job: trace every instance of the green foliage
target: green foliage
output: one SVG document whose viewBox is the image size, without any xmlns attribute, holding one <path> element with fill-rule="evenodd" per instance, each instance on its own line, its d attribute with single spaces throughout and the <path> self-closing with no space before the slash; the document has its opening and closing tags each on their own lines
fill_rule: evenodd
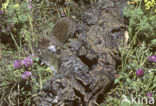
<svg viewBox="0 0 156 106">
<path fill-rule="evenodd" d="M 35 0 L 30 2 L 18 0 L 13 1 L 8 0 L 1 2 L 2 4 L 2 8 L 0 8 L 0 11 L 4 11 L 3 12 L 0 16 L 0 25 L 1 23 L 0 30 L 1 28 L 0 35 L 0 40 L 2 39 L 2 42 L 0 41 L 0 59 L 4 61 L 0 61 L 0 106 L 4 102 L 5 102 L 9 105 L 31 105 L 31 98 L 34 97 L 39 90 L 42 89 L 43 83 L 53 76 L 53 74 L 50 68 L 46 66 L 40 64 L 40 63 L 37 58 L 33 58 L 33 63 L 31 67 L 26 67 L 22 66 L 21 68 L 15 69 L 13 65 L 14 61 L 17 60 L 22 60 L 26 58 L 30 53 L 34 53 L 34 49 L 39 38 L 43 36 L 46 36 L 50 34 L 53 27 L 55 21 L 61 16 L 61 12 L 63 11 L 65 15 L 70 16 L 70 13 L 71 9 L 70 4 L 74 3 L 74 1 L 70 0 L 69 5 L 62 5 L 62 4 L 64 0 L 59 0 L 61 1 L 55 0 L 50 1 L 48 0 Z M 32 77 L 30 77 L 27 79 L 23 79 L 22 76 L 25 71 L 28 71 L 32 73 Z M 1 49 L 1 44 L 6 40 L 6 44 L 5 42 L 2 47 Z M 16 49 L 11 46 L 15 44 Z M 31 4 L 31 8 L 27 6 Z M 3 39 L 3 38 L 7 38 L 7 40 Z M 11 44 L 8 46 L 6 45 Z"/>
<path fill-rule="evenodd" d="M 148 97 L 145 95 L 149 92 L 153 93 L 152 94 L 152 98 L 153 96 L 155 100 L 156 98 L 156 91 L 155 93 L 156 87 L 156 77 L 154 74 L 156 73 L 156 69 L 153 67 L 156 67 L 156 64 L 148 61 L 147 58 L 151 54 L 150 50 L 144 42 L 143 42 L 140 47 L 134 48 L 133 50 L 130 46 L 123 48 L 121 48 L 119 49 L 121 53 L 121 65 L 122 66 L 118 67 L 118 76 L 115 81 L 116 88 L 110 92 L 105 96 L 108 99 L 103 103 L 107 104 L 106 103 L 110 106 L 114 104 L 117 104 L 117 106 L 124 105 L 128 105 L 128 103 L 125 104 L 124 102 L 122 105 L 121 101 L 123 100 L 122 96 L 125 95 L 131 100 L 131 96 L 133 95 L 135 97 L 139 98 L 144 97 Z M 139 78 L 136 74 L 136 72 L 138 69 L 142 69 L 144 71 L 144 75 L 140 77 Z M 131 105 L 129 104 L 130 105 L 128 106 L 133 106 Z"/>
<path fill-rule="evenodd" d="M 1 94 L 0 96 L 1 98 L 0 99 L 3 100 L 8 103 L 14 105 L 23 105 L 25 104 L 30 105 L 29 102 L 31 102 L 31 98 L 38 92 L 36 91 L 42 89 L 43 83 L 47 80 L 53 76 L 53 75 L 52 71 L 44 66 L 40 66 L 40 64 L 38 64 L 38 60 L 39 61 L 37 57 L 32 57 L 33 61 L 33 63 L 31 67 L 22 67 L 17 69 L 14 67 L 14 63 L 12 61 L 12 64 L 5 64 L 5 62 L 1 62 L 0 65 L 2 67 L 1 65 L 3 64 L 4 71 L 1 72 L 1 74 L 0 81 L 4 81 L 0 83 L 0 89 L 1 87 L 0 94 Z M 32 76 L 26 79 L 24 79 L 23 80 L 22 75 L 25 71 L 30 71 L 32 74 Z M 20 59 L 21 60 L 27 57 L 23 56 L 25 57 L 18 57 L 17 55 L 16 59 Z M 13 53 L 9 53 L 10 55 Z M 3 56 L 2 54 L 1 56 Z M 17 102 L 18 101 L 20 102 Z"/>
<path fill-rule="evenodd" d="M 150 46 L 156 47 L 156 39 L 153 39 L 152 41 L 151 39 Z"/>
<path fill-rule="evenodd" d="M 149 38 L 149 36 L 154 34 L 155 33 L 154 30 L 156 23 L 155 25 L 156 21 L 156 15 L 148 16 L 145 15 L 143 11 L 140 7 L 136 7 L 136 9 L 134 6 L 130 6 L 126 8 L 125 7 L 124 13 L 126 17 L 129 17 L 129 33 L 132 33 L 133 35 L 132 31 L 133 29 L 131 28 L 134 28 L 136 30 L 142 31 L 142 33 L 144 36 L 148 36 Z M 145 32 L 145 31 L 149 31 L 151 33 L 146 34 L 148 33 L 144 34 Z"/>
<path fill-rule="evenodd" d="M 4 13 L 1 18 L 2 27 L 1 25 L 2 32 L 1 36 L 8 36 L 8 39 L 12 39 L 13 40 L 15 45 L 17 49 L 22 49 L 22 43 L 26 42 L 27 43 L 29 44 L 30 48 L 32 48 L 32 44 L 31 46 L 30 43 L 33 39 L 32 34 L 24 33 L 27 31 L 33 31 L 32 20 L 32 12 L 30 8 L 28 8 L 28 3 L 24 1 L 23 2 L 19 2 L 15 1 L 16 2 L 12 2 L 8 0 L 2 4 L 2 9 L 4 12 Z M 27 36 L 31 36 L 31 40 L 30 37 Z"/>
<path fill-rule="evenodd" d="M 130 37 L 131 37 L 132 41 L 130 40 L 133 44 L 140 39 L 142 39 L 142 37 L 145 37 L 146 41 L 150 39 L 156 35 L 156 30 L 155 32 L 156 24 L 156 15 L 152 10 L 146 11 L 141 5 L 142 5 L 140 1 L 140 5 L 139 6 L 134 5 L 130 5 L 125 8 L 124 11 L 124 15 L 129 18 L 129 25 L 128 29 Z"/>
<path fill-rule="evenodd" d="M 153 11 L 155 4 L 149 4 L 146 2 L 144 4 L 143 0 L 131 0 L 134 1 L 129 3 L 132 5 L 127 6 L 124 10 L 124 14 L 129 20 L 128 27 L 129 37 L 130 35 L 129 44 L 125 47 L 120 47 L 119 50 L 121 54 L 121 64 L 117 69 L 117 77 L 115 81 L 115 88 L 108 93 L 108 94 L 104 96 L 107 98 L 102 105 L 102 106 L 106 106 L 105 103 L 109 106 L 141 106 L 144 104 L 131 104 L 131 95 L 132 95 L 137 98 L 145 97 L 148 98 L 146 93 L 152 93 L 152 97 L 156 100 L 156 78 L 155 74 L 156 72 L 156 68 L 155 70 L 156 65 L 155 63 L 148 60 L 148 56 L 155 55 L 156 39 L 156 15 L 154 11 Z M 142 76 L 137 76 L 136 72 L 137 72 L 138 68 L 144 71 L 144 75 Z M 121 103 L 123 99 L 123 96 L 126 96 L 128 102 Z M 146 0 L 144 1 L 152 2 L 154 0 L 148 1 L 150 0 Z M 143 105 L 148 106 L 148 103 Z M 147 3 L 149 6 L 148 8 Z"/>
<path fill-rule="evenodd" d="M 144 94 L 144 92 L 146 92 L 151 88 L 152 88 L 150 83 L 148 82 L 154 83 L 150 81 L 154 78 L 148 75 L 153 72 L 148 73 L 150 72 L 147 71 L 151 70 L 151 69 L 147 67 L 148 65 L 147 56 L 151 55 L 148 48 L 147 49 L 145 43 L 143 43 L 139 48 L 135 48 L 134 50 L 123 51 L 123 48 L 120 48 L 120 51 L 122 51 L 122 67 L 120 71 L 121 75 L 120 77 L 116 79 L 115 83 L 121 83 L 119 82 L 123 79 L 125 79 L 126 82 L 125 82 L 124 86 L 128 85 L 126 86 L 129 88 L 125 90 L 129 91 L 128 90 L 130 91 L 135 90 L 134 93 L 137 92 L 135 93 L 139 92 L 139 94 Z M 141 78 L 137 78 L 136 74 L 136 70 L 138 69 L 143 69 L 145 74 L 146 75 Z M 127 56 L 127 52 L 129 53 Z M 141 86 L 137 86 L 139 85 L 141 84 Z M 152 70 L 154 71 L 156 71 L 156 70 Z M 128 60 L 125 60 L 126 59 Z"/>
<path fill-rule="evenodd" d="M 29 12 L 29 8 L 27 7 L 27 3 L 25 2 L 21 3 L 20 5 L 18 4 L 10 3 L 7 8 L 6 13 L 7 14 L 6 19 L 5 21 L 9 24 L 12 23 L 13 24 L 24 23 L 28 21 L 28 16 L 27 15 Z"/>
</svg>

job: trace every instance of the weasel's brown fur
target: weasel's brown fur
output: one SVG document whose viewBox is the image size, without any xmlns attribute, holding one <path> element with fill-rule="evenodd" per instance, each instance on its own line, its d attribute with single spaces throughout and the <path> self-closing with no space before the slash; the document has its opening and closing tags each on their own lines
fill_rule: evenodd
<svg viewBox="0 0 156 106">
<path fill-rule="evenodd" d="M 69 37 L 74 34 L 75 30 L 76 24 L 73 20 L 67 17 L 65 17 L 60 19 L 59 19 L 56 23 L 52 31 L 52 35 L 61 43 L 64 44 Z"/>
<path fill-rule="evenodd" d="M 39 46 L 37 51 L 38 53 L 38 55 L 42 61 L 42 62 L 46 64 L 52 68 L 52 70 L 57 71 L 58 69 L 58 60 L 59 60 L 55 53 L 48 51 L 51 49 L 49 49 L 51 46 L 56 53 L 57 49 L 62 47 L 64 43 L 68 40 L 68 38 L 74 34 L 76 27 L 76 23 L 71 19 L 67 17 L 65 17 L 60 19 L 59 19 L 54 26 L 54 29 L 53 27 L 52 32 L 50 36 L 44 37 L 39 40 Z"/>
<path fill-rule="evenodd" d="M 54 27 L 50 36 L 46 37 L 40 39 L 39 44 L 39 48 L 42 49 L 47 49 L 50 45 L 54 45 L 56 48 L 61 47 L 68 39 L 68 38 L 74 34 L 76 26 L 76 22 L 75 22 L 71 19 L 67 17 L 62 17 L 64 18 L 60 18 L 56 23 L 54 26 Z"/>
</svg>

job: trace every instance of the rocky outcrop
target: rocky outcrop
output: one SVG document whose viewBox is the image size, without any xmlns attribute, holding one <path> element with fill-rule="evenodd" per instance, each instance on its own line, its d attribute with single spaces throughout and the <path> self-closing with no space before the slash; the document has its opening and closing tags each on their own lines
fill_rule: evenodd
<svg viewBox="0 0 156 106">
<path fill-rule="evenodd" d="M 121 13 L 121 8 L 118 8 L 121 4 L 115 2 L 110 0 L 102 0 L 84 12 L 84 16 L 83 14 L 82 19 L 77 25 L 77 35 L 72 38 L 68 43 L 68 47 L 61 51 L 61 56 L 60 60 L 59 69 L 55 76 L 48 81 L 43 88 L 42 92 L 38 93 L 38 96 L 34 97 L 34 104 L 38 106 L 96 106 L 96 102 L 99 102 L 101 94 L 103 94 L 113 82 L 115 78 L 115 68 L 117 61 L 119 55 L 118 48 L 122 41 L 123 45 L 125 40 L 124 34 L 126 29 L 124 25 L 124 19 Z"/>
</svg>

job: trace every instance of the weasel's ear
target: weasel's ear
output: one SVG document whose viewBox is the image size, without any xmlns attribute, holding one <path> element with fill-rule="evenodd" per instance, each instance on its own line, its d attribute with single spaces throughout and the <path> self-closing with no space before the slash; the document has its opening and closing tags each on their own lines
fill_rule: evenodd
<svg viewBox="0 0 156 106">
<path fill-rule="evenodd" d="M 56 49 L 54 45 L 50 45 L 48 48 L 48 50 L 50 50 L 52 52 L 56 52 Z"/>
</svg>

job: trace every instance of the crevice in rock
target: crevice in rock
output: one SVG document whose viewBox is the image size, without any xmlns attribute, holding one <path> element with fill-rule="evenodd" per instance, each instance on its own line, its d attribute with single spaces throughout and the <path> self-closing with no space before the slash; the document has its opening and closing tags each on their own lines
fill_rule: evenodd
<svg viewBox="0 0 156 106">
<path fill-rule="evenodd" d="M 83 56 L 78 56 L 85 65 L 87 65 L 90 70 L 93 70 L 94 68 L 97 64 L 97 59 L 89 60 L 86 56 L 82 55 Z"/>
<path fill-rule="evenodd" d="M 103 103 L 103 101 L 104 101 L 106 97 L 106 93 L 110 92 L 111 88 L 113 87 L 113 83 L 108 86 L 106 86 L 106 90 L 102 93 L 97 96 L 96 103 L 99 104 Z"/>
<path fill-rule="evenodd" d="M 84 98 L 83 100 L 84 96 L 84 95 L 81 94 L 78 90 L 74 89 L 75 94 L 79 97 L 81 98 L 81 100 L 82 106 L 86 106 L 85 103 Z"/>
<path fill-rule="evenodd" d="M 63 106 L 80 106 L 80 103 L 76 101 L 73 101 L 65 100 L 65 105 Z"/>
</svg>

